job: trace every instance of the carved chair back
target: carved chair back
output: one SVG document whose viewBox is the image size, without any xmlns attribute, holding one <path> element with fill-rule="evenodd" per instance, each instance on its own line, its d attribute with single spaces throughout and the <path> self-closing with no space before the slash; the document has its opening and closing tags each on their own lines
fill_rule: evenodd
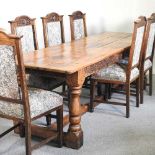
<svg viewBox="0 0 155 155">
<path fill-rule="evenodd" d="M 81 12 L 82 11 L 76 11 L 71 14 L 73 15 L 69 15 L 70 19 L 70 23 L 71 35 L 71 40 L 76 40 L 87 36 L 86 20 L 86 14 Z"/>
<path fill-rule="evenodd" d="M 3 30 L 0 30 L 0 91 L 0 106 L 1 106 L 0 110 L 3 110 L 3 106 L 7 104 L 8 109 L 4 109 L 6 114 L 0 114 L 0 116 L 10 119 L 20 119 L 15 117 L 19 115 L 16 115 L 17 110 L 19 110 L 18 108 L 24 109 L 24 115 L 25 119 L 29 119 L 30 117 L 30 110 L 29 106 L 28 97 L 27 87 L 25 81 L 25 69 L 23 63 L 23 58 L 21 50 L 21 44 L 20 37 L 15 36 L 6 34 Z M 17 104 L 19 105 L 17 109 L 14 110 L 16 111 L 11 112 L 11 114 L 14 113 L 14 116 L 11 116 L 9 111 L 14 108 L 10 108 L 15 105 L 13 104 Z"/>
<path fill-rule="evenodd" d="M 60 15 L 54 12 L 47 14 L 45 17 L 41 17 L 43 26 L 43 30 L 44 40 L 45 47 L 53 46 L 54 45 L 58 45 L 65 42 L 64 33 L 63 19 L 63 15 Z"/>
<path fill-rule="evenodd" d="M 11 31 L 12 33 L 17 35 L 19 36 L 23 36 L 22 40 L 21 38 L 22 47 L 22 51 L 24 52 L 33 51 L 38 49 L 38 44 L 36 31 L 35 18 L 33 18 L 33 19 L 29 17 L 24 15 L 25 16 L 22 16 L 16 17 L 14 21 L 9 21 L 11 27 Z"/>
<path fill-rule="evenodd" d="M 143 50 L 143 46 L 144 34 L 146 25 L 146 21 L 144 17 L 140 17 L 137 21 L 134 22 L 134 29 L 132 37 L 132 43 L 130 51 L 129 60 L 127 71 L 127 81 L 131 80 L 130 79 L 130 76 L 131 70 L 137 67 L 138 68 L 140 68 L 140 64 L 142 57 Z"/>
</svg>

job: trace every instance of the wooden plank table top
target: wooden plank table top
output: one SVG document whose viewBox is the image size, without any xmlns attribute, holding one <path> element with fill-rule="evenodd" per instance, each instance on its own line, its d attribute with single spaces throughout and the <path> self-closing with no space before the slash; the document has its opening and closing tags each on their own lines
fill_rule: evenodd
<svg viewBox="0 0 155 155">
<path fill-rule="evenodd" d="M 69 43 L 65 43 L 60 45 L 42 49 L 34 51 L 24 54 L 24 60 L 25 66 L 26 68 L 30 68 L 49 71 L 53 71 L 63 73 L 71 74 L 81 69 L 113 55 L 119 53 L 124 49 L 130 46 L 131 44 L 131 34 L 125 33 L 107 32 L 97 35 L 95 35 L 88 37 Z"/>
<path fill-rule="evenodd" d="M 51 76 L 55 75 L 58 76 L 63 76 L 66 80 L 69 87 L 71 97 L 69 107 L 69 117 L 66 119 L 70 122 L 68 131 L 64 135 L 64 144 L 69 147 L 76 149 L 80 148 L 83 144 L 83 133 L 82 128 L 80 123 L 81 121 L 81 115 L 88 109 L 88 105 L 82 106 L 80 103 L 80 99 L 81 89 L 83 84 L 86 77 L 95 73 L 104 67 L 116 62 L 119 60 L 119 56 L 123 51 L 131 46 L 131 34 L 126 33 L 110 32 L 106 32 L 101 34 L 91 36 L 75 41 L 69 43 L 65 43 L 60 45 L 42 49 L 34 51 L 24 54 L 24 64 L 27 72 L 32 73 L 36 72 L 40 74 Z M 34 134 L 40 136 L 45 137 L 52 134 L 52 131 L 49 131 L 49 129 L 43 128 L 33 128 Z"/>
</svg>

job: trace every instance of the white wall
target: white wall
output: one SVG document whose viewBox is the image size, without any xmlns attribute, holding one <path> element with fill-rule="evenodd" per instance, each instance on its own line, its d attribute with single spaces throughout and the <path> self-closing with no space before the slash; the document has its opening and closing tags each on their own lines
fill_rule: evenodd
<svg viewBox="0 0 155 155">
<path fill-rule="evenodd" d="M 10 30 L 9 24 L 6 22 L 9 20 L 13 20 L 16 16 L 23 15 L 27 15 L 37 18 L 36 22 L 37 24 L 37 29 L 39 45 L 40 48 L 43 47 L 42 23 L 40 17 L 44 16 L 48 13 L 53 12 L 53 11 L 58 13 L 64 15 L 64 21 L 65 33 L 66 41 L 70 41 L 70 36 L 69 21 L 68 14 L 70 14 L 74 11 L 79 10 L 87 14 L 87 22 L 88 34 L 94 34 L 99 33 L 105 31 L 115 31 L 128 32 L 132 32 L 132 28 L 134 19 L 141 15 L 149 16 L 153 12 L 155 12 L 155 0 L 5 0 L 1 2 L 0 17 L 0 27 L 5 29 Z M 154 68 L 154 74 L 155 72 L 155 66 Z"/>
</svg>

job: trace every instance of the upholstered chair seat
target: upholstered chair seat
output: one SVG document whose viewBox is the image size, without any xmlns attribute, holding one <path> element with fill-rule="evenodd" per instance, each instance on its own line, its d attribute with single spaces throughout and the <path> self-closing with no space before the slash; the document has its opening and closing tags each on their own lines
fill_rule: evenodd
<svg viewBox="0 0 155 155">
<path fill-rule="evenodd" d="M 39 89 L 30 88 L 28 91 L 29 101 L 30 106 L 30 110 L 31 118 L 35 118 L 34 117 L 44 113 L 50 110 L 62 105 L 63 103 L 63 98 L 59 95 L 53 92 L 49 91 L 47 91 Z M 0 114 L 12 116 L 22 119 L 24 119 L 24 114 L 23 105 L 19 104 L 8 103 L 4 101 L 0 101 Z"/>
<path fill-rule="evenodd" d="M 144 64 L 144 71 L 145 71 L 152 67 L 152 62 L 148 59 L 147 59 Z"/>
<path fill-rule="evenodd" d="M 126 82 L 126 66 L 123 67 L 117 64 L 114 64 L 106 68 L 101 69 L 99 72 L 92 76 L 93 79 L 97 79 L 110 80 L 110 81 L 112 80 L 117 81 Z M 130 81 L 131 81 L 137 77 L 139 76 L 139 72 L 138 68 L 135 68 L 131 70 L 131 72 Z"/>
</svg>

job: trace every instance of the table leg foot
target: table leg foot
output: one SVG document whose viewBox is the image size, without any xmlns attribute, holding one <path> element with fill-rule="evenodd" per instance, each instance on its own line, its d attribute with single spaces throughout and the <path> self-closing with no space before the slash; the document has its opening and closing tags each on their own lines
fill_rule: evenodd
<svg viewBox="0 0 155 155">
<path fill-rule="evenodd" d="M 83 131 L 79 131 L 81 132 L 74 132 L 76 133 L 72 132 L 68 132 L 64 134 L 64 145 L 67 147 L 74 149 L 79 149 L 83 144 Z"/>
</svg>

